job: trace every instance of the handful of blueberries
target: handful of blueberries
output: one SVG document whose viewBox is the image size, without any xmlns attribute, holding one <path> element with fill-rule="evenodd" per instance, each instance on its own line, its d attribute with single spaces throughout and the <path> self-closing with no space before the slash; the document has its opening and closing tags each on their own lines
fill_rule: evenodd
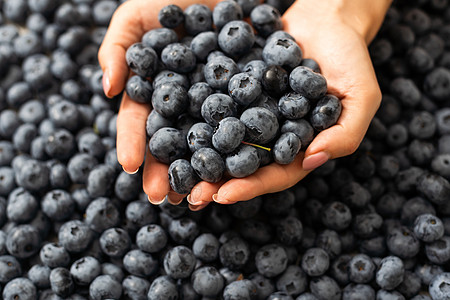
<svg viewBox="0 0 450 300">
<path fill-rule="evenodd" d="M 256 6 L 251 12 L 250 19 L 253 28 L 243 20 L 244 12 L 236 1 L 222 1 L 211 11 L 206 6 L 198 4 L 188 7 L 184 13 L 176 4 L 165 7 L 159 12 L 159 20 L 163 28 L 153 29 L 144 35 L 141 42 L 133 44 L 126 52 L 126 59 L 130 69 L 136 74 L 127 81 L 126 92 L 136 102 L 152 104 L 153 109 L 147 120 L 150 153 L 159 161 L 170 165 L 168 174 L 172 189 L 179 194 L 187 194 L 198 181 L 219 182 L 225 174 L 238 178 L 249 176 L 259 168 L 270 163 L 288 164 L 292 162 L 300 150 L 307 147 L 317 133 L 336 124 L 341 112 L 341 103 L 337 97 L 327 94 L 327 83 L 316 62 L 311 59 L 302 59 L 302 52 L 292 36 L 282 31 L 281 15 L 276 8 L 266 4 Z M 182 24 L 189 35 L 179 41 L 176 32 L 172 29 Z"/>
<path fill-rule="evenodd" d="M 30 299 L 115 299 L 158 300 L 162 299 L 205 300 L 215 299 L 284 300 L 448 300 L 450 296 L 450 57 L 450 9 L 446 0 L 395 0 L 376 38 L 369 48 L 383 95 L 383 101 L 361 145 L 353 155 L 329 161 L 291 188 L 230 205 L 211 204 L 201 211 L 191 212 L 184 201 L 177 207 L 166 201 L 159 206 L 151 205 L 142 189 L 142 172 L 127 174 L 116 160 L 116 120 L 120 97 L 105 99 L 102 87 L 102 70 L 98 67 L 97 52 L 112 15 L 122 0 L 2 0 L 0 6 L 0 297 L 5 300 Z M 317 64 L 309 60 L 283 62 L 281 56 L 269 56 L 264 50 L 273 35 L 288 49 L 298 49 L 287 35 L 278 31 L 277 11 L 259 7 L 260 0 L 237 0 L 245 16 L 249 16 L 257 33 L 252 47 L 243 54 L 234 53 L 235 43 L 200 43 L 204 38 L 219 39 L 212 29 L 197 34 L 196 22 L 214 22 L 218 34 L 231 22 L 219 18 L 216 11 L 224 6 L 237 7 L 226 1 L 211 12 L 198 5 L 182 11 L 171 5 L 160 14 L 166 28 L 150 31 L 143 40 L 150 40 L 157 57 L 152 83 L 139 75 L 129 82 L 127 92 L 138 101 L 149 101 L 153 94 L 187 93 L 188 106 L 178 117 L 164 117 L 154 109 L 147 128 L 151 137 L 162 127 L 178 132 L 190 148 L 189 131 L 196 146 L 209 141 L 211 150 L 226 158 L 235 141 L 212 137 L 230 127 L 239 133 L 244 123 L 244 139 L 238 143 L 256 149 L 262 166 L 274 159 L 273 150 L 283 127 L 298 137 L 306 136 L 300 128 L 319 130 L 313 109 L 331 96 L 307 95 L 288 79 L 303 65 L 320 74 Z M 179 38 L 167 27 L 176 26 L 182 18 L 186 32 L 193 37 L 180 40 L 195 54 L 195 68 L 187 73 L 170 70 L 160 55 L 168 44 L 162 34 L 168 33 L 175 44 Z M 276 116 L 280 133 L 270 142 L 264 140 L 271 130 L 249 130 L 245 122 L 254 122 L 252 111 L 264 107 Z M 228 75 L 232 59 L 241 71 L 233 75 L 225 88 L 210 81 Z M 255 101 L 244 87 L 259 82 L 262 91 Z M 266 4 L 282 8 L 292 0 L 265 0 Z M 302 110 L 291 110 L 292 100 L 281 100 L 293 94 Z M 209 75 L 204 72 L 208 63 L 223 64 Z M 222 113 L 233 111 L 235 119 L 223 123 Z M 175 167 L 192 168 L 188 160 Z M 261 19 L 255 18 L 263 11 L 270 12 Z M 326 115 L 334 105 L 320 109 Z M 199 52 L 210 44 L 215 49 Z M 240 27 L 232 25 L 231 36 Z M 214 179 L 218 173 L 204 173 Z M 307 141 L 301 140 L 301 148 L 306 147 Z M 264 111 L 260 118 L 272 115 Z"/>
</svg>

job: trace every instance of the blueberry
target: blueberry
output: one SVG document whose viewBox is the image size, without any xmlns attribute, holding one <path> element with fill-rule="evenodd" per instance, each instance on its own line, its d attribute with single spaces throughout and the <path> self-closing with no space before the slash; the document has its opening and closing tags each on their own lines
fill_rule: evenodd
<svg viewBox="0 0 450 300">
<path fill-rule="evenodd" d="M 300 150 L 302 146 L 299 137 L 294 133 L 290 132 L 286 132 L 281 134 L 281 135 L 275 143 L 272 150 L 274 159 L 278 164 L 289 164 L 293 161 Z"/>
<path fill-rule="evenodd" d="M 193 125 L 189 130 L 187 134 L 187 142 L 191 152 L 195 152 L 197 150 L 201 148 L 207 147 L 208 148 L 212 148 L 212 138 L 214 131 L 213 127 L 212 127 L 206 123 L 201 122 Z"/>
<path fill-rule="evenodd" d="M 181 86 L 177 84 L 173 83 L 163 83 L 157 87 L 153 93 L 151 101 L 154 109 L 160 114 L 164 117 L 168 118 L 177 116 L 178 115 L 185 111 L 188 105 L 188 96 L 186 90 Z"/>
<path fill-rule="evenodd" d="M 377 271 L 376 278 L 377 284 L 383 289 L 388 290 L 392 290 L 398 286 L 403 280 L 403 276 L 405 271 L 402 260 L 395 256 L 387 256 L 381 260 L 381 264 Z"/>
<path fill-rule="evenodd" d="M 152 98 L 153 87 L 152 86 L 148 81 L 141 77 L 136 75 L 130 77 L 127 82 L 126 85 L 126 91 L 129 97 L 137 102 L 142 103 L 150 103 Z"/>
<path fill-rule="evenodd" d="M 391 82 L 390 89 L 393 95 L 397 97 L 401 102 L 403 104 L 408 107 L 413 107 L 418 105 L 420 101 L 421 97 L 421 92 L 412 80 L 410 79 L 400 77 L 395 79 Z"/>
<path fill-rule="evenodd" d="M 152 224 L 144 226 L 140 229 L 136 235 L 136 245 L 142 250 L 151 253 L 155 253 L 163 250 L 167 243 L 168 239 L 167 234 L 164 229 L 160 226 L 156 224 Z"/>
<path fill-rule="evenodd" d="M 249 279 L 253 282 L 256 287 L 257 299 L 265 299 L 271 294 L 276 291 L 275 290 L 275 286 L 274 282 L 270 279 L 267 278 L 256 272 L 251 274 L 250 274 L 248 278 Z M 280 285 L 284 285 L 285 281 L 286 278 L 289 283 L 291 276 L 284 278 L 286 277 L 282 275 L 280 278 Z M 299 268 L 294 268 L 288 267 L 286 271 L 290 270 L 289 271 L 289 273 L 285 273 L 289 276 L 291 270 L 297 269 Z"/>
<path fill-rule="evenodd" d="M 208 31 L 197 34 L 192 40 L 190 46 L 191 51 L 195 54 L 196 58 L 200 61 L 205 61 L 207 57 L 210 52 L 218 49 L 218 36 L 216 32 L 211 31 Z"/>
<path fill-rule="evenodd" d="M 342 293 L 337 283 L 330 277 L 324 275 L 320 277 L 312 279 L 309 286 L 312 293 L 318 299 L 323 299 L 336 300 L 341 299 L 341 295 Z"/>
<path fill-rule="evenodd" d="M 302 238 L 303 232 L 303 226 L 300 220 L 293 216 L 291 216 L 281 220 L 277 225 L 277 236 L 281 243 L 285 244 L 290 246 L 299 244 Z"/>
<path fill-rule="evenodd" d="M 432 214 L 421 214 L 415 219 L 414 224 L 414 233 L 417 238 L 423 241 L 428 243 L 433 242 L 443 237 L 444 233 L 444 226 L 442 222 L 439 218 Z"/>
<path fill-rule="evenodd" d="M 233 177 L 240 178 L 248 176 L 254 173 L 259 168 L 260 162 L 259 156 L 257 152 L 254 147 L 247 145 L 240 145 L 236 150 L 228 155 L 225 160 L 225 166 L 228 173 Z"/>
<path fill-rule="evenodd" d="M 219 249 L 219 242 L 217 238 L 212 234 L 205 233 L 198 236 L 194 241 L 192 246 L 192 250 L 195 256 L 203 261 L 207 262 L 211 262 L 215 261 L 218 257 Z"/>
<path fill-rule="evenodd" d="M 267 65 L 278 65 L 283 67 L 289 70 L 291 70 L 299 66 L 302 59 L 302 52 L 300 48 L 294 40 L 287 38 L 279 38 L 273 37 L 268 39 L 263 49 L 262 56 Z M 293 78 L 298 78 L 295 74 Z M 323 78 L 322 76 L 319 77 Z"/>
<path fill-rule="evenodd" d="M 48 243 L 43 246 L 40 251 L 40 258 L 43 264 L 51 268 L 62 267 L 67 267 L 70 262 L 70 256 L 66 249 L 63 247 L 53 243 Z"/>
<path fill-rule="evenodd" d="M 342 248 L 342 243 L 340 240 L 339 236 L 336 231 L 327 229 L 325 229 L 320 233 L 316 236 L 315 245 L 317 247 L 323 248 L 328 254 L 330 257 L 332 259 L 341 254 Z"/>
<path fill-rule="evenodd" d="M 353 231 L 358 237 L 365 238 L 371 238 L 375 236 L 381 228 L 383 224 L 383 218 L 376 213 L 368 213 L 366 214 L 359 214 L 354 217 L 353 224 Z"/>
<path fill-rule="evenodd" d="M 131 299 L 147 299 L 147 294 L 150 287 L 150 283 L 148 280 L 132 275 L 128 275 L 122 282 L 123 296 L 128 298 Z"/>
<path fill-rule="evenodd" d="M 429 261 L 436 264 L 443 264 L 450 260 L 450 237 L 448 236 L 443 236 L 443 237 L 426 245 L 425 248 L 425 253 Z"/>
<path fill-rule="evenodd" d="M 154 49 L 145 45 L 141 43 L 135 43 L 128 48 L 126 52 L 126 60 L 128 65 L 133 72 L 140 76 L 145 77 L 151 77 L 155 72 L 157 68 L 158 57 Z"/>
<path fill-rule="evenodd" d="M 155 134 L 151 138 L 149 142 L 149 148 L 152 155 L 158 160 L 162 162 L 167 164 L 172 162 L 178 159 L 183 157 L 186 152 L 187 148 L 187 144 L 184 137 L 178 129 L 168 127 L 164 127 L 155 132 Z"/>
<path fill-rule="evenodd" d="M 42 210 L 50 219 L 58 221 L 63 221 L 69 218 L 72 214 L 75 208 L 75 203 L 71 196 L 67 191 L 63 190 L 52 190 L 47 193 L 43 198 L 41 204 Z"/>
<path fill-rule="evenodd" d="M 289 75 L 287 71 L 283 67 L 276 65 L 269 65 L 262 74 L 261 81 L 263 87 L 265 91 L 272 95 L 276 97 L 280 96 L 288 90 L 289 86 Z"/>
<path fill-rule="evenodd" d="M 138 198 L 139 191 L 139 187 L 141 186 L 142 179 L 140 173 L 133 174 L 129 174 L 123 171 L 116 178 L 114 189 L 115 194 L 121 201 L 131 201 Z"/>
<path fill-rule="evenodd" d="M 4 300 L 23 299 L 36 299 L 38 293 L 36 288 L 32 281 L 27 278 L 20 277 L 12 280 L 5 285 L 3 291 L 2 295 Z"/>
<path fill-rule="evenodd" d="M 446 108 L 443 108 L 436 111 L 435 116 L 437 128 L 438 130 L 442 135 L 450 133 L 450 124 L 448 121 L 448 117 L 450 114 L 450 109 Z"/>
<path fill-rule="evenodd" d="M 162 70 L 154 77 L 153 82 L 153 87 L 154 89 L 158 89 L 162 84 L 168 83 L 177 84 L 181 86 L 185 89 L 187 90 L 190 88 L 189 81 L 188 77 L 186 75 L 177 73 L 169 70 Z"/>
<path fill-rule="evenodd" d="M 0 113 L 0 135 L 5 138 L 11 138 L 13 135 L 16 129 L 20 126 L 21 122 L 18 115 L 14 110 L 6 109 Z"/>
<path fill-rule="evenodd" d="M 131 238 L 125 230 L 121 228 L 109 228 L 102 233 L 99 239 L 101 250 L 107 255 L 111 257 L 123 257 L 127 252 L 131 246 Z"/>
<path fill-rule="evenodd" d="M 178 159 L 170 164 L 168 174 L 169 172 L 169 181 L 170 185 L 175 192 L 181 194 L 188 194 L 191 190 L 199 180 L 197 175 L 195 171 L 191 165 L 190 162 L 184 159 Z"/>
<path fill-rule="evenodd" d="M 411 298 L 419 292 L 421 288 L 421 282 L 419 276 L 411 271 L 405 270 L 403 280 L 396 288 L 396 290 L 403 294 L 406 298 Z"/>
<path fill-rule="evenodd" d="M 282 29 L 283 24 L 282 24 L 280 12 L 275 8 L 270 5 L 266 4 L 260 4 L 253 9 L 250 14 L 251 23 L 260 36 L 267 37 L 274 32 Z"/>
<path fill-rule="evenodd" d="M 101 265 L 99 261 L 95 258 L 90 256 L 85 256 L 73 262 L 70 268 L 70 273 L 72 277 L 74 282 L 78 285 L 89 285 L 95 278 L 101 274 Z"/>
<path fill-rule="evenodd" d="M 204 101 L 207 97 L 213 93 L 213 89 L 205 82 L 199 82 L 194 84 L 189 88 L 188 92 L 189 104 L 188 111 L 190 115 L 197 118 L 201 118 L 201 107 Z"/>
<path fill-rule="evenodd" d="M 69 270 L 65 268 L 61 267 L 60 267 L 53 269 L 50 274 L 50 283 L 52 291 L 56 294 L 61 297 L 67 297 L 71 294 L 72 294 L 75 288 L 75 285 Z"/>
<path fill-rule="evenodd" d="M 310 123 L 307 120 L 303 119 L 300 119 L 296 120 L 286 120 L 281 127 L 281 133 L 292 132 L 296 134 L 300 140 L 303 148 L 310 144 L 314 137 L 314 130 Z"/>
<path fill-rule="evenodd" d="M 195 270 L 191 277 L 192 286 L 196 293 L 205 297 L 216 297 L 222 290 L 224 286 L 224 279 L 221 274 L 217 270 L 217 269 L 212 266 L 205 266 L 199 268 Z"/>
<path fill-rule="evenodd" d="M 175 282 L 168 276 L 159 276 L 152 282 L 148 290 L 147 299 L 151 300 L 174 299 L 178 299 L 179 294 Z"/>
<path fill-rule="evenodd" d="M 203 180 L 210 182 L 218 182 L 222 177 L 222 175 L 225 169 L 225 164 L 222 158 L 218 152 L 211 148 L 204 147 L 199 149 L 194 152 L 191 158 L 191 164 L 194 169 L 199 177 Z"/>
<path fill-rule="evenodd" d="M 406 227 L 401 227 L 397 228 L 394 228 L 389 231 L 386 238 L 386 243 L 389 250 L 393 254 L 402 258 L 407 258 L 414 257 L 419 252 L 420 248 L 420 243 L 414 235 L 413 232 Z"/>
<path fill-rule="evenodd" d="M 178 37 L 175 31 L 171 29 L 165 28 L 157 28 L 149 31 L 144 34 L 142 38 L 142 42 L 145 46 L 153 48 L 156 52 L 160 53 L 167 45 L 178 42 Z"/>
<path fill-rule="evenodd" d="M 86 250 L 92 240 L 93 236 L 93 232 L 90 230 L 88 225 L 80 221 L 76 220 L 72 220 L 65 223 L 61 226 L 59 230 L 58 237 L 59 242 L 67 251 L 72 252 L 78 253 Z"/>
<path fill-rule="evenodd" d="M 158 15 L 158 19 L 161 25 L 167 28 L 174 28 L 180 25 L 184 22 L 184 16 L 183 11 L 179 6 L 172 4 L 164 7 L 159 11 Z"/>
<path fill-rule="evenodd" d="M 187 46 L 181 43 L 173 43 L 168 45 L 162 50 L 161 55 L 161 60 L 165 67 L 170 70 L 175 71 L 182 73 L 187 73 L 191 71 L 195 68 L 196 61 L 196 57 L 193 51 Z"/>
<path fill-rule="evenodd" d="M 139 276 L 141 277 L 154 275 L 158 268 L 158 261 L 153 258 L 151 254 L 145 252 L 137 249 L 130 251 L 124 255 L 123 260 L 123 266 L 127 272 L 133 275 Z"/>
<path fill-rule="evenodd" d="M 265 70 L 267 68 L 267 64 L 262 60 L 250 60 L 242 69 L 242 71 L 247 73 L 254 78 L 259 81 L 261 81 Z"/>
<path fill-rule="evenodd" d="M 14 256 L 7 255 L 4 255 L 0 256 L 0 266 L 2 266 L 0 273 L 0 282 L 4 284 L 5 284 L 17 277 L 20 277 L 22 274 L 22 270 L 21 266 L 19 262 Z"/>
<path fill-rule="evenodd" d="M 199 234 L 199 229 L 197 223 L 193 220 L 189 218 L 185 217 L 186 218 L 182 218 L 174 220 L 169 224 L 168 232 L 173 241 L 179 244 L 186 245 L 190 245 Z"/>
<path fill-rule="evenodd" d="M 448 292 L 447 288 L 450 283 L 450 277 L 449 273 L 442 273 L 433 278 L 433 279 L 429 286 L 429 292 L 432 299 L 440 299 L 438 300 L 444 299 L 448 297 Z"/>
<path fill-rule="evenodd" d="M 256 291 L 255 293 L 256 288 L 253 282 L 247 279 L 243 279 L 243 280 L 234 281 L 227 285 L 223 291 L 223 300 L 242 299 L 252 299 L 255 297 Z"/>
<path fill-rule="evenodd" d="M 222 265 L 232 270 L 241 270 L 248 261 L 250 257 L 250 251 L 249 246 L 242 238 L 236 237 L 222 244 L 219 250 L 219 255 L 220 261 Z"/>
<path fill-rule="evenodd" d="M 257 99 L 260 95 L 262 91 L 262 87 L 260 82 L 255 78 L 247 73 L 238 73 L 231 78 L 228 84 L 228 90 L 230 95 L 236 103 L 244 106 L 248 105 Z"/>
<path fill-rule="evenodd" d="M 243 54 L 249 51 L 252 47 L 255 41 L 255 37 L 252 29 L 250 25 L 246 22 L 239 20 L 227 22 L 220 31 L 218 37 L 218 43 L 221 49 L 227 54 L 231 56 L 238 56 Z"/>
<path fill-rule="evenodd" d="M 286 269 L 278 278 L 276 284 L 277 290 L 284 292 L 289 295 L 294 297 L 305 291 L 308 283 L 306 274 L 299 266 L 293 265 L 289 265 Z"/>
<path fill-rule="evenodd" d="M 311 124 L 316 130 L 321 131 L 326 129 L 332 126 L 336 123 L 340 116 L 342 108 L 342 106 L 339 99 L 332 95 L 326 95 L 319 100 L 314 108 L 311 113 L 311 119 L 310 117 Z"/>
<path fill-rule="evenodd" d="M 206 5 L 200 4 L 194 4 L 187 7 L 184 11 L 184 26 L 186 31 L 189 35 L 194 36 L 201 32 L 208 31 L 212 29 L 212 12 Z"/>
<path fill-rule="evenodd" d="M 27 258 L 32 256 L 39 251 L 40 241 L 41 243 L 39 233 L 37 229 L 31 225 L 26 224 L 24 225 L 19 225 L 15 227 L 8 233 L 6 243 L 6 247 L 9 253 L 14 256 L 18 258 Z"/>
<path fill-rule="evenodd" d="M 46 137 L 45 144 L 45 151 L 47 155 L 53 158 L 65 161 L 72 156 L 75 149 L 75 143 L 73 135 L 68 131 L 64 129 L 56 129 L 53 133 Z"/>
<path fill-rule="evenodd" d="M 35 216 L 37 212 L 38 208 L 38 203 L 36 198 L 31 194 L 22 188 L 15 188 L 8 196 L 8 201 L 6 207 L 6 215 L 10 221 L 21 223 L 25 223 L 31 221 Z M 13 180 L 13 177 L 10 178 Z"/>
<path fill-rule="evenodd" d="M 122 285 L 112 277 L 109 275 L 100 275 L 95 278 L 89 287 L 89 298 L 94 300 L 107 299 L 120 299 L 122 292 Z"/>
<path fill-rule="evenodd" d="M 344 287 L 342 295 L 343 299 L 353 300 L 360 299 L 375 299 L 375 292 L 373 288 L 369 285 L 363 284 L 355 284 L 351 283 Z"/>
<path fill-rule="evenodd" d="M 309 248 L 304 254 L 302 258 L 302 263 L 301 265 L 304 272 L 310 276 L 314 277 L 323 275 L 327 271 L 329 267 L 330 261 L 329 257 L 326 251 L 321 248 Z"/>
<path fill-rule="evenodd" d="M 28 271 L 27 277 L 30 279 L 37 288 L 42 289 L 49 288 L 50 286 L 50 282 L 49 278 L 51 270 L 48 266 L 47 266 L 36 264 L 31 267 Z"/>
<path fill-rule="evenodd" d="M 206 82 L 214 89 L 218 89 L 224 91 L 226 91 L 229 82 L 232 77 L 240 71 L 236 63 L 232 59 L 225 56 L 220 56 L 220 57 L 209 59 L 205 65 L 203 70 Z"/>
<path fill-rule="evenodd" d="M 88 226 L 94 231 L 100 233 L 109 228 L 113 227 L 119 223 L 119 212 L 117 208 L 109 198 L 101 197 L 94 200 L 90 203 L 86 209 L 85 214 L 85 221 Z M 88 193 L 89 191 L 89 185 L 88 187 Z"/>
<path fill-rule="evenodd" d="M 142 201 L 138 200 L 129 203 L 126 208 L 125 213 L 125 217 L 127 222 L 132 224 L 136 231 L 145 225 L 155 223 L 157 219 L 156 211 L 153 206 L 149 205 L 147 201 Z"/>
<path fill-rule="evenodd" d="M 255 256 L 255 262 L 259 273 L 267 277 L 274 277 L 282 273 L 286 269 L 287 265 L 287 256 L 286 252 L 283 247 L 276 244 L 270 244 L 266 245 L 259 249 Z"/>
<path fill-rule="evenodd" d="M 450 184 L 448 180 L 441 176 L 434 174 L 430 173 L 426 173 L 418 178 L 417 186 L 417 190 L 423 194 L 433 203 L 439 205 L 444 204 L 450 193 Z"/>
<path fill-rule="evenodd" d="M 147 135 L 151 138 L 155 132 L 164 127 L 172 127 L 174 123 L 172 119 L 164 117 L 155 110 L 152 110 L 148 116 L 147 118 L 146 125 L 146 131 Z"/>
<path fill-rule="evenodd" d="M 112 263 L 103 263 L 101 266 L 101 274 L 104 275 L 109 275 L 114 279 L 119 282 L 123 281 L 124 275 L 122 268 Z"/>
<path fill-rule="evenodd" d="M 212 16 L 214 25 L 219 29 L 220 29 L 230 21 L 239 20 L 243 19 L 243 11 L 240 5 L 236 1 L 226 0 L 228 1 L 219 2 L 214 8 Z"/>
</svg>

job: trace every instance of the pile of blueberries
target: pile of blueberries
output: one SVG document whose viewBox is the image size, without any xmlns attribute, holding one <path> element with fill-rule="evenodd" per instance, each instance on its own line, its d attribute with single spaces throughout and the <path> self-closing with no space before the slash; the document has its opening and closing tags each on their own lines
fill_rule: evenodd
<svg viewBox="0 0 450 300">
<path fill-rule="evenodd" d="M 268 4 L 258 5 L 251 10 L 249 17 L 254 29 L 242 19 L 245 15 L 241 5 L 234 1 L 222 1 L 212 11 L 201 3 L 190 6 L 184 11 L 176 5 L 164 6 L 159 15 L 159 21 L 165 27 L 151 30 L 142 37 L 142 41 L 132 45 L 126 52 L 126 59 L 129 67 L 136 74 L 127 81 L 126 91 L 130 98 L 141 103 L 151 103 L 153 109 L 147 120 L 147 133 L 149 137 L 149 150 L 156 159 L 169 165 L 169 177 L 171 186 L 174 191 L 181 194 L 189 193 L 193 186 L 201 180 L 212 182 L 220 182 L 225 172 L 228 176 L 240 178 L 252 175 L 259 167 L 271 163 L 290 164 L 301 149 L 306 149 L 316 133 L 335 124 L 342 110 L 340 101 L 337 97 L 327 94 L 327 83 L 316 62 L 310 59 L 302 59 L 302 51 L 292 36 L 283 31 L 280 11 Z M 188 34 L 181 42 L 173 29 L 182 25 Z M 154 77 L 152 84 L 146 77 Z"/>
<path fill-rule="evenodd" d="M 369 48 L 383 94 L 383 102 L 358 150 L 352 156 L 327 162 L 290 189 L 227 206 L 212 204 L 198 213 L 188 210 L 185 201 L 176 207 L 166 202 L 157 207 L 150 204 L 142 190 L 142 171 L 132 175 L 125 173 L 117 161 L 115 145 L 117 112 L 120 96 L 111 100 L 105 98 L 96 54 L 119 0 L 6 0 L 0 2 L 0 292 L 3 299 L 254 299 L 285 300 L 390 299 L 439 300 L 450 299 L 450 7 L 448 0 L 397 0 L 390 8 L 380 32 Z M 194 181 L 221 177 L 224 171 L 235 177 L 245 176 L 253 169 L 242 162 L 244 153 L 255 152 L 253 166 L 262 166 L 269 162 L 286 163 L 309 144 L 315 133 L 332 125 L 339 114 L 340 100 L 326 93 L 326 82 L 312 59 L 301 59 L 301 51 L 289 35 L 281 31 L 280 15 L 292 1 L 268 1 L 264 6 L 255 0 L 222 1 L 213 11 L 195 4 L 183 11 L 171 5 L 159 13 L 163 28 L 150 31 L 126 53 L 129 65 L 137 75 L 129 79 L 125 92 L 134 100 L 152 104 L 154 109 L 146 122 L 150 149 L 155 157 L 168 163 L 191 156 L 191 160 L 172 166 L 170 176 L 173 189 L 189 190 Z M 213 154 L 222 160 L 222 172 L 209 169 Z M 181 25 L 191 37 L 179 38 L 171 28 Z M 249 16 L 257 36 L 241 19 Z M 158 148 L 172 138 L 170 151 Z M 148 62 L 150 67 L 141 68 L 141 62 Z M 211 149 L 196 157 L 195 152 Z M 224 133 L 234 131 L 232 138 Z"/>
</svg>

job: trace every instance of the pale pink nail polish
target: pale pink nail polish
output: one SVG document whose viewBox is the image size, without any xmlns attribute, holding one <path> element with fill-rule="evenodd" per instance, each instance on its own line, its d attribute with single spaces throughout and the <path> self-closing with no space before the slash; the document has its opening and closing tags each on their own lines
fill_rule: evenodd
<svg viewBox="0 0 450 300">
<path fill-rule="evenodd" d="M 311 170 L 315 169 L 319 167 L 329 160 L 329 156 L 327 153 L 323 152 L 319 152 L 314 154 L 313 154 L 306 157 L 303 161 L 302 166 L 304 170 Z"/>
<path fill-rule="evenodd" d="M 103 88 L 104 92 L 107 97 L 109 97 L 109 93 L 111 89 L 110 78 L 109 79 L 109 74 L 108 70 L 104 70 L 106 71 L 103 74 L 102 80 Z"/>
<path fill-rule="evenodd" d="M 122 168 L 124 171 L 125 172 L 128 174 L 132 175 L 137 173 L 139 170 L 139 168 L 138 168 L 134 171 L 130 171 L 126 170 L 122 165 Z"/>
</svg>

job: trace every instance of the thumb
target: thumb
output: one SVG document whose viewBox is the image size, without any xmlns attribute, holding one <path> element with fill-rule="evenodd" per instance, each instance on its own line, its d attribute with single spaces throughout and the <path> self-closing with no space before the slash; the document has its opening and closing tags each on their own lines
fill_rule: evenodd
<svg viewBox="0 0 450 300">
<path fill-rule="evenodd" d="M 337 122 L 337 124 L 319 133 L 308 147 L 305 153 L 305 157 L 302 164 L 304 170 L 311 170 L 317 168 L 328 160 L 349 155 L 356 151 L 364 136 L 378 108 L 381 101 L 381 93 L 377 85 L 372 85 L 372 89 L 364 91 L 358 95 L 350 95 L 346 96 L 341 100 L 342 108 L 341 115 Z"/>
<path fill-rule="evenodd" d="M 142 36 L 146 32 L 140 19 L 141 11 L 142 1 L 127 1 L 120 6 L 115 12 L 111 20 L 110 25 L 99 50 L 98 55 L 99 62 L 103 72 L 103 85 L 105 96 L 112 97 L 120 93 L 124 89 L 129 72 L 125 57 L 127 48 L 133 44 L 140 41 Z"/>
</svg>

